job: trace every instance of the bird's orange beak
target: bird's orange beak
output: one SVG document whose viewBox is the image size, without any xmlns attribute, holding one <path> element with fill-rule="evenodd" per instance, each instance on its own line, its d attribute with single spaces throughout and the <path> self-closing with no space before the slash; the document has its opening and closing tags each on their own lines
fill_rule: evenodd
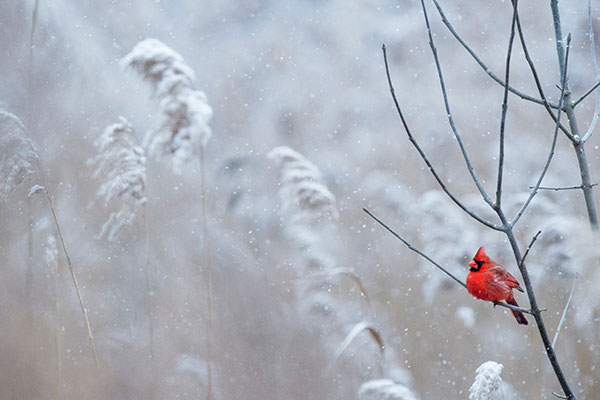
<svg viewBox="0 0 600 400">
<path fill-rule="evenodd" d="M 471 268 L 476 269 L 477 267 L 477 265 L 475 261 L 473 260 L 469 262 L 468 265 Z"/>
</svg>

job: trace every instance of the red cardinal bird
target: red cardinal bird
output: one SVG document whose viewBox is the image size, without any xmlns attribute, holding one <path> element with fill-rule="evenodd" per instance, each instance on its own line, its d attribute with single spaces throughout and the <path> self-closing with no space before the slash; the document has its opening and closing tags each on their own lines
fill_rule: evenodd
<svg viewBox="0 0 600 400">
<path fill-rule="evenodd" d="M 513 296 L 513 289 L 523 292 L 518 282 L 511 274 L 488 257 L 481 246 L 477 252 L 472 261 L 468 263 L 470 271 L 467 277 L 466 284 L 468 292 L 473 296 L 482 300 L 496 302 L 505 301 L 510 305 L 519 306 Z M 511 309 L 512 313 L 519 324 L 528 325 L 528 322 L 523 313 Z"/>
</svg>

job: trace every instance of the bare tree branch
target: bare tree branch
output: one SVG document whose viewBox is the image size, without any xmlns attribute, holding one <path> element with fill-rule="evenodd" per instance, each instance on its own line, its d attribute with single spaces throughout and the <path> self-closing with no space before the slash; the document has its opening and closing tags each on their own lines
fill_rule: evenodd
<svg viewBox="0 0 600 400">
<path fill-rule="evenodd" d="M 498 167 L 496 198 L 495 202 L 492 206 L 492 208 L 501 208 L 502 186 L 503 177 L 504 157 L 505 129 L 506 125 L 506 120 L 508 108 L 508 92 L 510 73 L 510 64 L 515 34 L 515 26 L 517 14 L 517 8 L 515 5 L 511 25 L 511 30 L 507 54 L 506 60 L 505 77 L 504 94 L 503 98 L 500 128 Z"/>
<path fill-rule="evenodd" d="M 387 78 L 390 91 L 397 111 L 401 119 L 402 123 L 410 141 L 426 164 L 443 191 L 449 196 L 452 201 L 456 204 L 466 213 L 477 221 L 490 228 L 496 230 L 501 230 L 500 227 L 480 217 L 460 202 L 449 190 L 439 175 L 418 143 L 413 136 L 401 110 L 400 106 L 395 94 L 395 90 L 391 79 L 387 57 L 387 53 L 385 43 L 382 47 Z"/>
<path fill-rule="evenodd" d="M 520 40 L 525 57 L 533 76 L 535 84 L 542 99 L 544 107 L 553 120 L 571 141 L 575 140 L 573 134 L 565 127 L 560 122 L 558 118 L 558 112 L 555 116 L 550 106 L 544 93 L 541 82 L 534 63 L 529 53 L 524 36 L 523 30 L 517 13 L 517 26 Z M 564 110 L 563 104 L 561 104 L 559 98 L 559 110 Z M 569 93 L 566 88 L 565 95 Z M 562 87 L 558 89 L 562 91 Z"/>
<path fill-rule="evenodd" d="M 588 33 L 590 44 L 590 52 L 594 69 L 594 73 L 597 83 L 600 83 L 600 73 L 596 59 L 594 34 L 592 25 L 591 8 L 591 0 L 588 0 Z M 597 91 L 596 105 L 594 115 L 589 127 L 586 133 L 582 138 L 582 142 L 586 142 L 592 134 L 593 131 L 598 121 L 600 110 L 600 91 Z"/>
<path fill-rule="evenodd" d="M 466 289 L 466 285 L 463 281 L 459 279 L 427 255 L 415 247 L 403 238 L 368 210 L 365 208 L 362 209 L 366 213 L 398 239 L 411 250 L 427 260 L 458 283 Z"/>
<path fill-rule="evenodd" d="M 427 12 L 425 5 L 424 0 L 421 0 L 422 9 L 426 24 L 430 47 L 434 58 L 444 101 L 449 123 L 450 126 L 458 143 L 468 170 L 473 180 L 484 200 L 487 204 L 492 205 L 492 201 L 485 191 L 476 175 L 465 147 L 463 143 L 462 138 L 457 129 L 450 107 L 447 93 L 436 46 L 435 46 Z"/>
<path fill-rule="evenodd" d="M 563 40 L 560 36 L 560 26 L 556 28 L 560 23 L 558 16 L 557 0 L 550 0 L 557 34 L 557 42 L 562 85 L 557 115 L 555 116 L 545 98 L 538 75 L 532 60 L 528 53 L 518 14 L 518 5 L 517 0 L 512 0 L 513 10 L 513 23 L 507 58 L 507 72 L 505 88 L 505 97 L 510 89 L 509 82 L 510 51 L 514 37 L 514 30 L 515 22 L 519 32 L 519 36 L 528 62 L 544 104 L 549 111 L 555 121 L 554 135 L 550 152 L 543 169 L 533 191 L 512 222 L 507 219 L 500 204 L 492 203 L 481 186 L 470 164 L 469 158 L 454 124 L 448 101 L 447 95 L 436 48 L 434 44 L 426 8 L 423 0 L 420 0 L 427 27 L 429 42 L 437 68 L 443 96 L 451 127 L 460 145 L 470 173 L 485 201 L 495 211 L 501 222 L 498 230 L 504 232 L 509 242 L 522 277 L 531 308 L 521 312 L 528 312 L 534 318 L 547 355 L 557 378 L 567 398 L 573 400 L 575 397 L 567 382 L 549 337 L 535 294 L 528 270 L 525 264 L 525 259 L 540 233 L 535 234 L 522 257 L 513 228 L 537 192 L 546 173 L 553 156 L 559 129 L 561 129 L 560 116 L 565 102 L 564 110 L 569 118 L 571 132 L 567 132 L 576 149 L 581 151 L 583 157 L 578 156 L 582 173 L 582 185 L 589 185 L 589 173 L 586 182 L 587 164 L 582 168 L 581 159 L 585 160 L 582 144 L 578 134 L 576 121 L 570 121 L 575 117 L 569 99 L 567 76 L 567 70 L 569 51 L 568 46 L 566 54 L 560 52 Z M 402 238 L 367 210 L 363 210 L 411 249 L 431 262 L 458 282 L 458 279 Z M 406 123 L 400 111 L 392 86 L 384 47 L 384 58 L 386 65 L 386 71 L 391 92 L 406 129 Z M 409 137 L 423 158 L 423 153 L 409 133 Z M 497 198 L 501 197 L 501 181 L 497 186 Z M 504 150 L 502 146 L 503 130 L 501 126 L 501 147 L 500 151 L 502 156 Z M 503 105 L 503 114 L 507 112 L 504 108 L 508 108 L 508 103 L 506 99 Z M 503 168 L 503 160 L 499 162 L 499 171 Z M 440 12 L 442 11 L 437 1 L 433 0 Z M 431 170 L 431 163 L 426 161 Z M 501 180 L 501 171 L 498 178 Z M 459 283 L 465 287 L 465 283 Z M 570 45 L 570 34 L 568 40 Z"/>
<path fill-rule="evenodd" d="M 562 105 L 565 99 L 566 79 L 566 75 L 563 74 L 562 78 L 561 93 L 559 101 L 560 106 L 558 110 L 556 123 L 552 141 L 551 149 L 545 164 L 535 185 L 529 196 L 510 223 L 511 227 L 514 227 L 525 211 L 537 193 L 542 182 L 549 167 L 554 154 L 558 134 L 558 130 L 561 115 Z M 521 34 L 522 45 L 525 50 L 526 46 L 523 38 Z M 568 46 L 566 56 L 566 60 L 568 63 L 569 50 Z M 570 44 L 571 37 L 569 34 L 568 43 Z M 566 74 L 566 67 L 564 70 Z"/>
<path fill-rule="evenodd" d="M 472 57 L 477 63 L 492 79 L 505 88 L 507 87 L 509 91 L 523 99 L 542 105 L 544 105 L 544 100 L 536 98 L 530 95 L 524 93 L 508 85 L 489 68 L 478 56 L 475 52 L 462 38 L 457 32 L 447 18 L 437 0 L 433 0 L 434 3 L 443 22 L 450 32 Z M 547 103 L 554 109 L 558 108 L 557 103 Z"/>
<path fill-rule="evenodd" d="M 595 84 L 586 92 L 577 100 L 572 103 L 572 107 L 574 108 L 580 103 L 589 95 L 595 91 L 600 85 L 600 81 L 599 81 Z"/>
<path fill-rule="evenodd" d="M 571 132 L 573 136 L 571 139 L 576 155 L 581 176 L 584 198 L 588 215 L 588 220 L 593 231 L 599 231 L 599 226 L 595 203 L 591 186 L 591 181 L 584 144 L 581 140 L 577 123 L 577 119 L 570 101 L 570 93 L 568 87 L 568 79 L 564 83 L 565 89 L 565 112 L 567 116 Z M 553 19 L 557 52 L 561 75 L 566 68 L 565 61 L 561 22 L 558 4 L 558 0 L 551 0 L 550 3 Z"/>
<path fill-rule="evenodd" d="M 507 86 L 497 75 L 495 75 L 458 34 L 446 17 L 442 9 L 437 0 L 433 0 L 444 23 L 452 34 L 471 55 L 475 60 L 489 76 L 503 87 Z M 552 111 L 551 108 L 558 109 L 558 104 L 549 102 L 545 97 L 534 68 L 533 67 L 534 76 L 537 88 L 541 95 L 542 99 L 537 99 L 522 93 L 512 87 L 508 86 L 508 90 L 516 94 L 523 99 L 531 101 L 538 104 L 544 105 L 549 112 L 554 121 L 556 122 L 557 118 Z M 571 135 L 568 129 L 562 124 L 559 124 L 560 128 L 566 135 Z M 522 32 L 519 19 L 517 17 L 517 24 L 521 38 L 521 42 L 523 43 Z M 525 47 L 526 58 L 528 56 L 527 52 Z M 533 65 L 531 62 L 529 66 Z"/>
<path fill-rule="evenodd" d="M 573 296 L 575 286 L 578 275 L 576 274 L 574 279 L 573 282 L 569 297 L 566 304 L 564 309 L 560 320 L 553 340 L 552 343 L 552 347 L 555 348 L 562 326 L 565 320 L 566 314 L 568 310 L 571 300 Z"/>
<path fill-rule="evenodd" d="M 583 189 L 583 185 L 576 185 L 578 186 L 560 187 L 540 187 L 537 189 L 542 190 L 546 190 L 559 191 L 570 190 Z M 595 183 L 590 185 L 590 187 L 597 186 L 598 184 L 599 183 Z M 532 189 L 535 188 L 531 186 L 528 188 Z"/>
<path fill-rule="evenodd" d="M 520 266 L 523 266 L 526 258 L 529 253 L 529 252 L 533 245 L 536 241 L 538 237 L 541 233 L 542 231 L 540 230 L 534 235 L 527 248 L 520 262 Z"/>
<path fill-rule="evenodd" d="M 377 222 L 398 239 L 411 250 L 419 255 L 424 258 L 432 264 L 450 277 L 466 289 L 466 285 L 463 281 L 459 279 L 426 254 L 416 248 L 409 242 L 403 238 L 367 209 L 363 207 L 363 211 L 366 213 Z M 532 314 L 532 310 L 525 308 L 515 306 L 501 302 L 495 302 L 493 306 L 499 306 L 507 308 L 529 314 Z"/>
</svg>

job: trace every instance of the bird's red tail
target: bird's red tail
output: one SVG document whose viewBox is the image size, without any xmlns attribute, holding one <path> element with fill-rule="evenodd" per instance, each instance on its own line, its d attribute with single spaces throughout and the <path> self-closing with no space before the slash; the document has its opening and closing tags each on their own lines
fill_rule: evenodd
<svg viewBox="0 0 600 400">
<path fill-rule="evenodd" d="M 528 322 L 525 316 L 522 312 L 511 309 L 512 310 L 510 310 L 515 318 L 519 324 L 526 325 L 528 325 Z M 506 300 L 507 303 L 514 306 L 519 306 L 512 294 Z"/>
</svg>

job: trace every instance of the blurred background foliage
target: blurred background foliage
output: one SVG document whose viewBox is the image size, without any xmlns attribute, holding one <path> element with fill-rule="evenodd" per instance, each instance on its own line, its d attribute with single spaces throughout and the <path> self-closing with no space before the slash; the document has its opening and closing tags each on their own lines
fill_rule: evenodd
<svg viewBox="0 0 600 400">
<path fill-rule="evenodd" d="M 94 156 L 93 142 L 107 126 L 126 116 L 141 139 L 158 113 L 149 87 L 117 63 L 138 41 L 155 37 L 182 55 L 197 77 L 196 87 L 205 92 L 213 109 L 212 136 L 206 148 L 209 241 L 214 270 L 213 384 L 215 399 L 350 399 L 364 381 L 385 377 L 407 386 L 420 398 L 466 398 L 476 368 L 488 359 L 504 364 L 505 398 L 550 398 L 559 388 L 534 325 L 518 326 L 507 312 L 470 297 L 464 290 L 408 250 L 361 211 L 367 207 L 458 276 L 466 277 L 467 263 L 480 245 L 517 277 L 518 272 L 505 239 L 468 218 L 442 194 L 406 137 L 389 96 L 380 45 L 386 43 L 397 94 L 413 131 L 445 181 L 471 207 L 485 212 L 449 129 L 418 1 L 327 0 L 283 1 L 39 1 L 33 45 L 30 49 L 34 1 L 7 0 L 0 3 L 0 106 L 18 116 L 37 147 L 93 326 L 102 370 L 97 374 L 63 253 L 59 253 L 57 269 L 43 258 L 54 230 L 42 196 L 26 197 L 30 185 L 18 188 L 0 208 L 0 259 L 4 270 L 0 298 L 0 398 L 199 398 L 206 394 L 205 284 L 202 274 L 202 218 L 199 163 L 177 176 L 161 163 L 148 160 L 146 189 L 150 253 L 146 251 L 144 227 L 140 218 L 114 242 L 95 238 L 109 213 L 95 199 L 99 185 L 86 161 Z M 554 333 L 576 272 L 579 284 L 556 349 L 571 386 L 581 398 L 600 398 L 598 381 L 600 304 L 598 245 L 589 230 L 581 192 L 541 192 L 516 229 L 523 247 L 540 228 L 543 232 L 527 260 L 548 329 Z M 431 4 L 427 3 L 456 122 L 486 189 L 494 191 L 502 88 L 490 79 L 448 33 Z M 308 251 L 291 232 L 279 198 L 279 169 L 265 155 L 280 144 L 297 150 L 318 167 L 329 190 L 335 195 L 340 219 L 333 225 L 313 229 Z M 542 168 L 549 149 L 554 125 L 542 107 L 510 95 L 507 125 L 505 206 L 516 211 Z M 475 2 L 462 0 L 441 3 L 454 26 L 498 75 L 503 73 L 512 9 L 508 1 Z M 559 76 L 550 8 L 547 2 L 522 2 L 519 15 L 548 98 L 558 102 Z M 562 3 L 563 32 L 574 35 L 570 64 L 570 87 L 576 99 L 595 83 L 588 47 L 586 2 Z M 562 135 L 544 186 L 576 186 L 580 180 L 573 150 Z M 354 323 L 369 320 L 385 341 L 384 357 L 366 331 L 332 364 L 334 353 Z M 368 305 L 352 281 L 339 276 L 315 276 L 306 265 L 315 259 L 323 265 L 353 268 L 368 293 Z M 531 94 L 537 93 L 520 47 L 515 46 L 511 85 Z M 149 359 L 145 257 L 151 259 L 151 296 L 154 309 L 154 359 Z M 317 280 L 327 294 L 328 313 L 316 315 L 300 305 L 317 303 L 302 286 Z M 586 146 L 593 183 L 600 166 L 598 134 Z M 594 110 L 594 95 L 576 109 L 585 130 Z M 593 28 L 597 29 L 600 12 L 593 6 Z"/>
</svg>

